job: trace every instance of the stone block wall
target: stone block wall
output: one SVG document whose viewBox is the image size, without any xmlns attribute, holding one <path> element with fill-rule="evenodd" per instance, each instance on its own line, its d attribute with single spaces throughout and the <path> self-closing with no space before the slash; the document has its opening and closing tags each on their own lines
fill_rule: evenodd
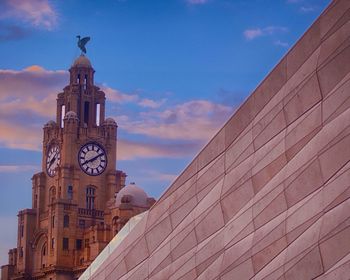
<svg viewBox="0 0 350 280">
<path fill-rule="evenodd" d="M 350 0 L 338 0 L 332 2 L 311 27 L 257 88 L 217 134 L 168 189 L 128 236 L 90 279 L 218 279 L 223 280 L 242 279 L 348 279 L 350 270 Z"/>
</svg>

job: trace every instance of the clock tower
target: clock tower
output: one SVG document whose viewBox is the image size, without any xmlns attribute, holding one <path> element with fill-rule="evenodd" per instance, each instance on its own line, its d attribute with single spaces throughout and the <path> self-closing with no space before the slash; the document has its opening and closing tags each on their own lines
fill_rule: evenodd
<svg viewBox="0 0 350 280">
<path fill-rule="evenodd" d="M 134 215 L 147 210 L 154 201 L 143 194 L 144 200 L 143 204 L 136 204 L 132 205 L 130 191 L 124 191 L 127 195 L 121 201 L 126 203 L 116 205 L 116 195 L 125 185 L 126 173 L 116 170 L 117 123 L 111 118 L 105 118 L 105 93 L 94 85 L 94 70 L 88 58 L 82 54 L 74 62 L 69 70 L 70 76 L 70 82 L 57 97 L 56 121 L 50 121 L 44 125 L 43 132 L 42 171 L 32 176 L 32 208 L 19 211 L 18 217 L 18 234 L 17 247 L 9 251 L 9 265 L 3 266 L 2 271 L 4 279 L 44 279 L 48 280 L 69 279 L 76 279 L 96 257 L 129 218 Z M 131 185 L 130 190 L 137 188 Z"/>
</svg>

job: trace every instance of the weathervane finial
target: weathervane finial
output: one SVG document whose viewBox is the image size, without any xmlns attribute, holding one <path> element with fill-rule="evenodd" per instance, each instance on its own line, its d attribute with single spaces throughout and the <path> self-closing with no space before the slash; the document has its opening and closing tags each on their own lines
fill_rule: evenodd
<svg viewBox="0 0 350 280">
<path fill-rule="evenodd" d="M 88 42 L 90 39 L 90 37 L 86 37 L 82 38 L 81 37 L 80 35 L 75 36 L 79 39 L 78 40 L 77 44 L 80 49 L 81 49 L 82 53 L 86 54 L 86 50 L 85 46 Z"/>
</svg>

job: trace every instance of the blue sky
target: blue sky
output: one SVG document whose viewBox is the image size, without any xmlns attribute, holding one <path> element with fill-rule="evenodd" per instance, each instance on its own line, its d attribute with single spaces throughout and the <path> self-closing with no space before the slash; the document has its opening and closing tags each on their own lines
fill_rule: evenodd
<svg viewBox="0 0 350 280">
<path fill-rule="evenodd" d="M 76 46 L 76 35 L 91 36 L 91 41 L 87 44 L 88 56 L 96 70 L 95 81 L 107 94 L 107 115 L 115 118 L 119 126 L 117 166 L 128 174 L 128 182 L 134 181 L 150 195 L 158 197 L 208 141 L 311 24 L 328 4 L 328 0 L 114 0 L 107 1 L 77 0 L 64 1 L 34 0 L 0 0 L 0 176 L 2 192 L 0 199 L 0 223 L 8 225 L 0 234 L 0 264 L 7 263 L 7 250 L 16 246 L 16 215 L 18 210 L 31 207 L 31 175 L 40 170 L 42 131 L 43 125 L 55 116 L 55 96 L 68 82 L 67 70 L 80 52 Z"/>
</svg>

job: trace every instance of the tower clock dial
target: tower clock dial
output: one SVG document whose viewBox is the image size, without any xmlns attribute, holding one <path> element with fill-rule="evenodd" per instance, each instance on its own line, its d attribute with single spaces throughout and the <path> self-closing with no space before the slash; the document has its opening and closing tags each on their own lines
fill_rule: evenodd
<svg viewBox="0 0 350 280">
<path fill-rule="evenodd" d="M 99 174 L 103 173 L 107 166 L 107 157 L 106 153 L 104 149 L 101 145 L 91 142 L 93 143 L 88 143 L 81 147 L 78 156 L 79 165 L 84 172 L 89 175 L 94 176 L 101 175 Z"/>
<path fill-rule="evenodd" d="M 52 145 L 51 145 L 47 153 L 46 160 L 46 166 L 47 174 L 51 177 L 53 177 L 56 173 L 57 169 L 55 169 L 59 166 L 60 162 L 61 155 L 60 154 L 60 149 L 58 145 L 56 144 Z"/>
</svg>

